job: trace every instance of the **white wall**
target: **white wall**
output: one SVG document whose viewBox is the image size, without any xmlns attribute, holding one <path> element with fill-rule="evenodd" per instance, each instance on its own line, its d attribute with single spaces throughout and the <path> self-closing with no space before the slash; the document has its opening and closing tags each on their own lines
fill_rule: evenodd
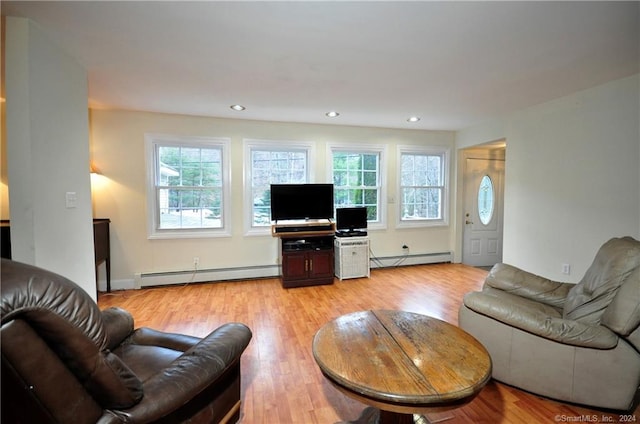
<svg viewBox="0 0 640 424">
<path fill-rule="evenodd" d="M 45 268 L 65 276 L 80 285 L 95 299 L 95 284 L 90 181 L 88 169 L 89 161 L 89 130 L 88 126 L 86 73 L 81 66 L 52 43 L 33 22 L 22 18 L 6 17 L 6 24 L 6 134 L 12 244 L 12 259 Z M 76 193 L 77 204 L 76 208 L 66 208 L 66 192 Z"/>
<path fill-rule="evenodd" d="M 388 197 L 396 197 L 395 163 L 397 154 L 396 145 L 423 145 L 442 146 L 453 149 L 454 134 L 450 132 L 401 130 L 224 119 L 115 110 L 91 110 L 91 142 L 92 162 L 104 173 L 93 182 L 94 217 L 111 219 L 112 265 L 113 287 L 128 286 L 136 273 L 191 270 L 195 255 L 200 259 L 199 270 L 255 266 L 275 266 L 278 255 L 278 240 L 270 236 L 245 236 L 243 224 L 243 138 L 274 140 L 310 141 L 316 144 L 316 157 L 312 160 L 317 182 L 327 182 L 326 147 L 329 142 L 347 143 L 384 144 L 388 146 Z M 144 136 L 146 132 L 194 136 L 229 137 L 231 141 L 232 225 L 232 236 L 223 238 L 172 240 L 148 240 L 146 230 L 146 194 Z M 450 226 L 418 229 L 395 230 L 397 203 L 387 203 L 388 229 L 369 231 L 373 253 L 380 257 L 403 255 L 402 244 L 408 244 L 411 254 L 428 254 L 452 251 L 453 231 Z M 451 160 L 456 161 L 452 151 Z"/>
<path fill-rule="evenodd" d="M 243 235 L 242 208 L 242 138 L 312 141 L 317 144 L 316 181 L 326 180 L 325 152 L 327 142 L 381 143 L 389 145 L 388 197 L 396 197 L 395 161 L 397 144 L 410 144 L 454 147 L 454 134 L 450 132 L 395 130 L 221 119 L 122 111 L 92 110 L 91 115 L 91 150 L 94 161 L 104 174 L 93 183 L 94 216 L 111 218 L 114 287 L 120 281 L 130 282 L 135 273 L 192 269 L 192 257 L 199 256 L 201 269 L 276 264 L 277 241 L 270 237 L 247 237 Z M 551 278 L 577 281 L 585 271 L 598 247 L 609 237 L 628 234 L 640 238 L 640 193 L 639 78 L 638 74 L 522 111 L 456 133 L 455 146 L 460 149 L 502 139 L 507 141 L 504 260 Z M 93 295 L 94 285 L 89 196 L 86 73 L 80 66 L 49 42 L 32 22 L 17 18 L 7 18 L 6 131 L 11 203 L 10 212 L 15 235 L 14 250 L 21 259 L 55 270 L 77 282 Z M 145 132 L 231 137 L 233 209 L 232 237 L 216 239 L 147 240 L 146 219 L 144 136 Z M 451 152 L 450 226 L 412 230 L 394 230 L 397 203 L 387 204 L 389 228 L 371 233 L 372 247 L 376 256 L 402 255 L 401 244 L 409 244 L 412 255 L 458 250 L 456 214 L 456 154 Z M 64 195 L 68 190 L 78 193 L 78 208 L 64 208 Z M 566 277 L 559 272 L 562 263 L 572 264 L 572 274 Z"/>
<path fill-rule="evenodd" d="M 615 81 L 503 117 L 459 132 L 456 141 L 458 149 L 502 138 L 507 139 L 506 168 L 504 242 L 504 261 L 545 276 L 559 280 L 577 282 L 588 268 L 598 248 L 611 237 L 629 235 L 640 239 L 640 181 L 638 175 L 640 164 L 640 141 L 639 74 L 631 77 Z M 571 264 L 572 270 L 569 276 L 560 273 L 563 263 Z"/>
</svg>

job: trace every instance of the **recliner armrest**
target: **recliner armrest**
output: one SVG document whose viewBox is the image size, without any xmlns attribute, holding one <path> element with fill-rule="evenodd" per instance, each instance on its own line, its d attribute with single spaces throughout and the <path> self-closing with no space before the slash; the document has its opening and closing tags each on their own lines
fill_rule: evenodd
<svg viewBox="0 0 640 424">
<path fill-rule="evenodd" d="M 184 352 L 196 345 L 201 341 L 201 338 L 187 335 L 172 333 L 168 333 L 145 327 L 142 327 L 135 330 L 125 342 L 138 345 L 157 346 Z"/>
<path fill-rule="evenodd" d="M 153 422 L 177 410 L 225 374 L 225 372 L 238 363 L 252 336 L 250 329 L 243 324 L 237 323 L 230 323 L 221 326 L 175 360 L 167 367 L 161 370 L 145 382 L 143 399 L 136 405 L 126 410 L 112 410 L 108 412 L 121 418 L 122 422 Z"/>
<path fill-rule="evenodd" d="M 486 286 L 549 305 L 559 309 L 563 308 L 565 300 L 569 291 L 574 287 L 574 284 L 554 281 L 531 273 L 507 264 L 499 263 L 492 268 L 485 281 Z"/>
<path fill-rule="evenodd" d="M 517 328 L 540 337 L 568 345 L 598 349 L 612 349 L 618 344 L 618 335 L 602 325 L 594 325 L 577 321 L 564 319 L 552 306 L 496 290 L 489 289 L 488 291 L 467 293 L 463 298 L 464 306 L 478 313 L 489 317 L 506 325 Z"/>
<path fill-rule="evenodd" d="M 102 317 L 107 336 L 107 347 L 109 350 L 113 350 L 119 345 L 133 332 L 134 326 L 134 320 L 132 315 L 127 311 L 123 309 L 115 307 L 111 307 L 102 311 Z"/>
</svg>

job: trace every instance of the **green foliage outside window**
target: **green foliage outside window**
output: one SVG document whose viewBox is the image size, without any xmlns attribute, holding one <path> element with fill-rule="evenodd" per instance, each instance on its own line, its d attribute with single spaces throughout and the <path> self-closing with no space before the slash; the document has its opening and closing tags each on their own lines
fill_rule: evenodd
<svg viewBox="0 0 640 424">
<path fill-rule="evenodd" d="M 211 147 L 157 146 L 157 181 L 160 215 L 160 229 L 189 228 L 222 228 L 222 153 L 220 148 Z"/>
<path fill-rule="evenodd" d="M 252 149 L 251 154 L 251 186 L 253 203 L 252 226 L 267 226 L 271 224 L 271 207 L 270 184 L 299 184 L 307 182 L 307 150 L 286 150 Z"/>
<path fill-rule="evenodd" d="M 379 220 L 378 211 L 379 199 L 380 163 L 379 154 L 374 153 L 341 152 L 337 151 L 333 153 L 334 204 L 335 208 L 360 206 L 367 208 L 367 221 L 375 221 Z"/>
</svg>

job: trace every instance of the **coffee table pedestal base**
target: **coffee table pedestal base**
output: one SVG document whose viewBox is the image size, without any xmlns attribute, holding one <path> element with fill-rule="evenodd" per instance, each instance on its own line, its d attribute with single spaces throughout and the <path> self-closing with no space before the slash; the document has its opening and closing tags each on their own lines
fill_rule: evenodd
<svg viewBox="0 0 640 424">
<path fill-rule="evenodd" d="M 363 410 L 361 415 L 357 420 L 337 423 L 338 424 L 432 424 L 424 415 L 414 414 L 404 414 L 386 411 L 381 410 L 373 407 L 368 407 Z"/>
</svg>

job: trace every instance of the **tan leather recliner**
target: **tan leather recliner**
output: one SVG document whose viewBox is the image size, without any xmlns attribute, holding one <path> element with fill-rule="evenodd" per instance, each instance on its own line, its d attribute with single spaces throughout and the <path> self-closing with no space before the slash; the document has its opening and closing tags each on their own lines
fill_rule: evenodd
<svg viewBox="0 0 640 424">
<path fill-rule="evenodd" d="M 505 264 L 496 264 L 487 277 L 481 292 L 466 293 L 459 314 L 459 326 L 474 336 L 488 349 L 493 362 L 493 375 L 495 379 L 540 395 L 564 401 L 609 409 L 628 410 L 633 407 L 640 384 L 640 241 L 628 237 L 611 239 L 602 246 L 582 280 L 577 285 L 553 281 Z"/>
<path fill-rule="evenodd" d="M 39 268 L 3 259 L 1 263 L 1 378 L 2 382 L 1 399 L 2 423 L 177 423 L 181 422 L 200 423 L 236 422 L 240 414 L 240 358 L 251 338 L 251 332 L 245 325 L 238 323 L 225 324 L 202 339 L 184 335 L 165 333 L 146 328 L 134 329 L 134 320 L 128 312 L 117 308 L 100 311 L 94 301 L 77 285 L 65 278 Z"/>
</svg>

